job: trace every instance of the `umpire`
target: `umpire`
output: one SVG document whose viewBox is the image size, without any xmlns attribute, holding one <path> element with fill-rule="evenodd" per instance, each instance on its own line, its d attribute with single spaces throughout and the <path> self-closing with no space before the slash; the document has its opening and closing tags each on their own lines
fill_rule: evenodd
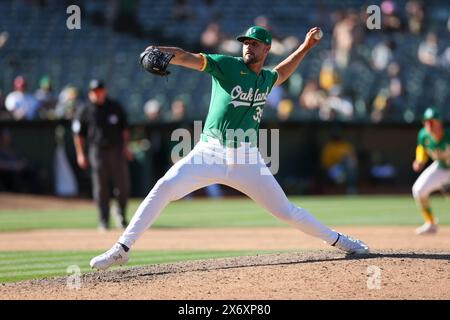
<svg viewBox="0 0 450 320">
<path fill-rule="evenodd" d="M 128 166 L 127 161 L 132 158 L 128 149 L 129 133 L 125 112 L 119 103 L 107 97 L 107 92 L 103 82 L 99 80 L 91 80 L 89 86 L 89 103 L 78 111 L 72 123 L 72 128 L 74 135 L 74 141 L 77 157 L 77 163 L 83 170 L 91 166 L 93 196 L 99 211 L 100 222 L 99 231 L 105 231 L 109 228 L 111 181 L 114 188 L 114 194 L 117 198 L 118 204 L 117 216 L 121 228 L 126 228 L 127 223 L 125 218 L 128 195 Z M 87 144 L 88 158 L 84 151 Z"/>
</svg>

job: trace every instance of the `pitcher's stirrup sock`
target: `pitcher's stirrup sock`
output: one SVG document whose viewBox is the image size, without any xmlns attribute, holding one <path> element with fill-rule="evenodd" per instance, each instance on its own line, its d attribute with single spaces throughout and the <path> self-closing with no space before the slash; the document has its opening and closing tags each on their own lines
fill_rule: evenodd
<svg viewBox="0 0 450 320">
<path fill-rule="evenodd" d="M 129 248 L 123 244 L 119 242 L 119 243 L 126 253 L 127 252 L 128 252 L 130 248 Z"/>
<path fill-rule="evenodd" d="M 335 246 L 335 245 L 338 241 L 339 240 L 341 235 L 340 234 L 339 232 L 338 235 L 338 236 L 336 240 L 331 246 Z"/>
</svg>

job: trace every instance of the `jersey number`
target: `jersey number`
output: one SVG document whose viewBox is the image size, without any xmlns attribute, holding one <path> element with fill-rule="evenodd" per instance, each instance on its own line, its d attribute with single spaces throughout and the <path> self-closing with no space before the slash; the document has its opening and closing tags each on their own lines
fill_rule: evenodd
<svg viewBox="0 0 450 320">
<path fill-rule="evenodd" d="M 260 106 L 256 107 L 256 112 L 253 117 L 253 119 L 259 123 L 260 123 L 262 117 L 263 111 L 263 110 Z"/>
</svg>

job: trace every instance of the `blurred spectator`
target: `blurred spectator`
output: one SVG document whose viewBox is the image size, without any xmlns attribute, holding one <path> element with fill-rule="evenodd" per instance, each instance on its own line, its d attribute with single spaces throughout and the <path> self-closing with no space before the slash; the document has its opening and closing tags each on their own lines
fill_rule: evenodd
<svg viewBox="0 0 450 320">
<path fill-rule="evenodd" d="M 22 76 L 17 76 L 14 80 L 14 91 L 8 94 L 6 98 L 5 105 L 7 110 L 12 113 L 14 119 L 19 120 L 25 119 L 30 120 L 36 119 L 38 115 L 39 104 L 35 97 L 31 94 L 26 92 L 27 86 L 26 79 Z"/>
<path fill-rule="evenodd" d="M 57 100 L 54 96 L 51 82 L 49 76 L 43 76 L 40 80 L 39 85 L 39 89 L 35 93 L 35 97 L 39 104 L 38 109 L 39 107 L 39 114 L 40 114 L 39 118 L 44 119 L 55 119 L 55 108 Z"/>
<path fill-rule="evenodd" d="M 213 22 L 209 24 L 208 24 L 205 30 L 202 32 L 200 42 L 202 49 L 202 51 L 209 52 L 214 52 L 219 51 L 218 48 L 220 44 L 221 44 L 225 37 L 223 33 L 221 32 L 220 25 L 217 23 Z"/>
<path fill-rule="evenodd" d="M 9 38 L 9 33 L 5 31 L 0 33 L 0 49 L 4 47 L 6 44 Z"/>
<path fill-rule="evenodd" d="M 389 93 L 389 89 L 385 88 L 381 88 L 383 89 L 380 89 L 375 98 L 373 102 L 373 107 L 371 115 L 371 120 L 374 122 L 379 122 L 385 118 L 389 110 L 388 105 Z"/>
<path fill-rule="evenodd" d="M 390 63 L 402 59 L 401 64 L 408 64 L 410 54 L 416 55 L 421 62 L 417 67 L 412 63 L 409 69 L 411 77 L 408 81 L 410 91 L 402 90 L 401 99 L 410 101 L 410 109 L 412 113 L 417 109 L 417 94 L 422 99 L 432 99 L 434 92 L 440 92 L 437 104 L 442 107 L 445 99 L 447 70 L 450 70 L 450 47 L 447 43 L 448 34 L 445 28 L 450 29 L 449 2 L 414 0 L 397 1 L 393 0 L 381 0 L 379 4 L 382 12 L 382 27 L 380 31 L 367 31 L 367 38 L 364 38 L 365 22 L 362 16 L 366 7 L 361 6 L 364 1 L 353 2 L 347 6 L 330 3 L 326 5 L 317 3 L 311 6 L 311 10 L 299 12 L 299 18 L 311 23 L 317 21 L 317 17 L 324 19 L 323 23 L 312 24 L 321 26 L 326 35 L 332 29 L 332 54 L 329 61 L 324 46 L 319 46 L 312 57 L 307 57 L 308 63 L 302 65 L 298 71 L 305 78 L 305 83 L 315 75 L 320 67 L 319 80 L 320 88 L 313 88 L 312 83 L 302 91 L 303 83 L 293 92 L 289 85 L 294 82 L 292 77 L 284 88 L 289 90 L 289 94 L 292 99 L 300 99 L 302 110 L 317 110 L 326 98 L 325 94 L 335 86 L 342 84 L 346 92 L 351 93 L 358 114 L 370 118 L 374 106 L 373 121 L 381 121 L 390 117 L 390 111 L 395 110 L 389 107 L 380 112 L 382 105 L 388 105 L 392 101 L 389 87 L 385 74 Z M 204 51 L 217 52 L 239 56 L 243 46 L 234 39 L 236 27 L 231 28 L 227 25 L 235 16 L 248 21 L 248 15 L 237 11 L 248 9 L 245 3 L 228 4 L 221 0 L 175 0 L 172 5 L 154 3 L 155 12 L 161 13 L 160 18 L 165 17 L 179 19 L 183 22 L 192 23 L 194 29 L 201 27 L 205 29 L 201 37 L 198 33 L 196 40 L 203 42 Z M 42 59 L 44 69 L 49 67 L 52 74 L 58 75 L 60 67 L 52 63 L 55 57 L 53 53 L 46 55 L 45 48 L 37 47 L 31 42 L 27 42 L 23 35 L 18 34 L 17 42 L 22 47 L 24 54 L 37 50 L 37 54 L 26 57 L 21 54 L 10 54 L 13 30 L 0 29 L 0 52 L 5 54 L 0 59 L 0 67 L 3 72 L 3 80 L 11 78 L 11 73 L 17 70 L 30 70 L 29 80 L 35 79 L 39 68 L 33 71 L 20 64 L 35 64 L 37 58 Z M 272 54 L 277 54 L 284 57 L 294 48 L 298 47 L 298 39 L 279 32 L 286 30 L 293 30 L 290 20 L 278 19 L 279 4 L 274 4 L 274 11 L 265 15 L 256 14 L 252 17 L 254 24 L 268 28 L 273 34 Z M 83 1 L 82 12 L 87 17 L 97 17 L 100 23 L 105 24 L 105 13 L 108 22 L 112 24 L 114 15 L 117 19 L 119 11 L 129 11 L 136 21 L 149 15 L 145 14 L 136 18 L 136 8 L 142 3 L 144 9 L 149 9 L 141 0 L 110 0 L 106 6 L 96 1 Z M 426 90 L 422 96 L 417 88 L 423 88 L 430 77 L 421 77 L 423 65 L 445 68 L 444 72 L 435 72 L 432 76 L 435 80 L 436 90 Z M 183 32 L 187 32 L 186 23 L 180 23 L 178 27 L 169 32 L 152 32 L 151 37 L 159 34 L 157 42 L 165 42 L 168 35 L 178 37 L 188 42 L 193 38 L 183 36 Z M 117 36 L 111 45 L 120 47 L 118 56 L 127 56 L 125 52 L 132 49 L 134 40 Z M 280 101 L 285 97 L 274 88 L 267 103 L 274 116 Z M 93 67 L 101 72 L 109 69 L 110 61 L 105 60 L 101 65 L 92 66 L 94 61 L 79 64 L 82 69 L 89 70 Z M 90 41 L 101 40 L 105 33 L 95 25 Z M 79 43 L 66 38 L 70 55 L 76 55 Z M 384 38 L 386 31 L 397 31 L 403 28 L 415 36 L 397 34 Z M 154 29 L 165 28 L 154 21 L 146 21 L 145 26 Z M 368 63 L 378 73 L 363 75 Z M 430 35 L 425 42 L 427 30 L 436 30 L 438 37 Z M 69 81 L 72 75 L 62 73 L 61 81 Z M 10 88 L 3 83 L 3 96 L 8 95 Z M 410 50 L 416 47 L 416 41 L 423 42 L 417 52 Z M 200 50 L 199 43 L 188 43 L 191 47 Z M 364 64 L 364 68 L 354 68 L 354 62 Z M 353 79 L 354 71 L 363 81 L 359 82 Z M 397 80 L 389 80 L 393 87 L 399 87 Z M 0 100 L 0 117 L 7 118 L 7 114 L 1 110 Z M 42 117 L 41 112 L 47 108 L 39 108 L 37 118 Z M 429 17 L 434 17 L 432 25 L 426 23 Z M 257 13 L 257 7 L 251 7 L 249 12 Z M 142 92 L 138 91 L 137 101 L 142 99 Z M 71 118 L 71 115 L 61 116 L 61 111 L 57 117 Z M 18 5 L 26 7 L 23 1 L 18 1 Z M 126 73 L 128 69 L 115 65 Z M 354 8 L 349 10 L 337 9 L 345 7 Z M 279 62 L 278 58 L 272 56 L 274 62 Z M 14 117 L 20 117 L 20 110 Z M 234 34 L 224 34 L 228 30 Z M 374 104 L 374 96 L 378 98 Z M 220 16 L 226 19 L 220 21 Z M 322 42 L 325 47 L 328 43 Z M 130 40 L 131 46 L 127 46 Z"/>
<path fill-rule="evenodd" d="M 418 52 L 418 58 L 421 63 L 431 66 L 436 66 L 438 61 L 438 41 L 437 36 L 435 33 L 429 32 L 431 33 L 428 33 L 424 41 L 419 45 Z"/>
<path fill-rule="evenodd" d="M 330 90 L 341 82 L 339 74 L 335 64 L 334 64 L 332 60 L 327 58 L 323 62 L 319 75 L 319 79 L 320 87 L 328 92 Z"/>
<path fill-rule="evenodd" d="M 299 46 L 300 42 L 297 37 L 293 36 L 284 37 L 275 29 L 266 16 L 261 15 L 254 18 L 254 25 L 262 27 L 270 31 L 272 36 L 271 53 L 275 55 L 282 56 L 286 55 L 290 53 Z"/>
<path fill-rule="evenodd" d="M 284 121 L 288 120 L 290 117 L 293 111 L 294 107 L 292 100 L 288 99 L 284 99 L 279 102 L 277 110 L 277 116 L 279 120 Z"/>
<path fill-rule="evenodd" d="M 391 62 L 388 67 L 388 75 L 389 77 L 386 85 L 381 87 L 381 88 L 374 100 L 373 105 L 373 109 L 371 114 L 371 118 L 373 122 L 380 122 L 380 121 L 390 117 L 396 117 L 400 118 L 403 113 L 404 106 L 404 102 L 402 98 L 403 92 L 403 86 L 402 81 L 400 77 L 400 67 L 398 63 Z"/>
<path fill-rule="evenodd" d="M 392 184 L 395 180 L 397 173 L 395 166 L 388 162 L 383 155 L 379 152 L 373 152 L 372 156 L 371 154 L 370 176 L 372 183 L 377 184 Z"/>
<path fill-rule="evenodd" d="M 55 110 L 55 114 L 56 118 L 61 119 L 65 119 L 72 120 L 74 117 L 77 111 L 83 107 L 83 103 L 79 97 L 79 93 L 78 89 L 72 86 L 67 86 L 59 93 L 57 104 Z"/>
<path fill-rule="evenodd" d="M 285 50 L 282 43 L 281 42 L 281 38 L 277 32 L 269 22 L 269 20 L 266 16 L 262 15 L 260 15 L 254 19 L 254 25 L 259 26 L 264 28 L 270 32 L 272 36 L 271 53 L 277 55 L 283 55 L 285 51 Z"/>
<path fill-rule="evenodd" d="M 385 0 L 381 3 L 382 21 L 382 30 L 386 32 L 390 32 L 401 31 L 403 30 L 403 23 L 401 19 L 398 14 L 397 6 L 395 2 L 391 0 Z"/>
<path fill-rule="evenodd" d="M 301 107 L 309 110 L 318 110 L 325 100 L 327 96 L 325 92 L 321 90 L 318 84 L 315 80 L 309 80 L 306 84 L 299 98 L 299 102 Z"/>
<path fill-rule="evenodd" d="M 346 185 L 346 190 L 348 194 L 355 194 L 357 191 L 358 162 L 355 150 L 352 144 L 344 139 L 341 135 L 340 132 L 335 130 L 331 135 L 330 140 L 325 145 L 322 150 L 321 159 L 322 168 L 326 171 L 328 177 L 333 182 L 339 185 Z"/>
<path fill-rule="evenodd" d="M 158 100 L 154 99 L 150 99 L 145 103 L 144 107 L 144 111 L 146 115 L 148 120 L 154 122 L 152 121 L 157 121 L 161 120 L 161 106 Z"/>
<path fill-rule="evenodd" d="M 449 68 L 450 66 L 450 45 L 447 46 L 447 47 L 440 58 L 441 66 Z M 448 31 L 450 34 L 450 14 L 449 16 L 447 26 Z"/>
<path fill-rule="evenodd" d="M 351 98 L 343 95 L 341 86 L 335 86 L 330 90 L 329 95 L 322 104 L 319 112 L 319 116 L 322 120 L 329 121 L 337 119 L 344 120 L 352 120 L 354 113 L 354 107 Z"/>
<path fill-rule="evenodd" d="M 171 105 L 171 109 L 170 120 L 173 121 L 180 121 L 184 120 L 186 108 L 185 102 L 183 100 L 180 99 L 174 100 Z"/>
<path fill-rule="evenodd" d="M 339 68 L 345 68 L 353 57 L 356 46 L 362 41 L 364 31 L 357 14 L 351 11 L 335 24 L 333 31 L 333 41 L 332 45 L 334 58 Z"/>
<path fill-rule="evenodd" d="M 295 36 L 291 36 L 293 35 L 289 36 L 285 37 L 287 38 L 283 38 L 282 42 L 284 49 L 284 55 L 287 55 L 291 53 L 297 48 L 298 48 L 300 44 L 300 40 Z"/>
<path fill-rule="evenodd" d="M 39 191 L 37 176 L 38 178 L 37 172 L 31 162 L 17 153 L 12 146 L 12 139 L 10 131 L 7 129 L 0 130 L 0 190 L 12 192 L 26 192 L 39 193 Z"/>
<path fill-rule="evenodd" d="M 269 19 L 264 15 L 259 15 L 254 19 L 253 23 L 255 26 L 259 26 L 264 28 L 270 32 L 272 36 L 272 38 L 278 38 L 279 36 L 275 29 L 274 28 L 269 22 Z"/>
<path fill-rule="evenodd" d="M 424 4 L 421 0 L 409 0 L 406 4 L 405 8 L 408 19 L 408 28 L 410 33 L 418 35 L 423 33 L 426 27 L 425 22 L 425 17 L 426 19 Z"/>
<path fill-rule="evenodd" d="M 380 71 L 386 69 L 389 63 L 393 61 L 394 55 L 393 53 L 396 47 L 395 41 L 391 40 L 387 40 L 389 41 L 379 43 L 373 48 L 371 56 L 372 60 L 372 64 L 375 70 Z"/>
<path fill-rule="evenodd" d="M 403 94 L 403 85 L 402 80 L 400 76 L 400 65 L 397 63 L 393 62 L 389 64 L 388 68 L 389 82 L 390 98 L 396 99 L 397 98 L 401 97 Z"/>
<path fill-rule="evenodd" d="M 205 28 L 202 33 L 200 37 L 200 50 L 208 52 L 221 53 L 225 54 L 238 55 L 241 55 L 242 45 L 240 42 L 236 41 L 234 37 L 231 37 L 223 31 L 219 23 L 217 22 L 210 22 Z"/>
<path fill-rule="evenodd" d="M 241 54 L 242 48 L 242 44 L 234 39 L 232 38 L 225 38 L 220 45 L 219 48 L 218 52 L 221 53 L 233 55 L 237 55 Z"/>
</svg>

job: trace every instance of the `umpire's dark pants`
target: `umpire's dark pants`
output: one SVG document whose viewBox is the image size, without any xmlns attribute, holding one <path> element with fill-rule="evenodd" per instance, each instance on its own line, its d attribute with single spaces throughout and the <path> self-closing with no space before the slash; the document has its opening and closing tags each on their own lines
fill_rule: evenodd
<svg viewBox="0 0 450 320">
<path fill-rule="evenodd" d="M 123 146 L 117 146 L 102 148 L 92 145 L 89 149 L 89 158 L 92 170 L 92 180 L 93 196 L 99 210 L 100 227 L 109 228 L 110 204 L 111 187 L 110 182 L 112 182 L 113 190 L 118 202 L 118 215 L 119 221 L 122 227 L 126 226 L 125 214 L 127 202 L 129 194 L 129 185 L 128 164 L 123 152 Z"/>
</svg>

